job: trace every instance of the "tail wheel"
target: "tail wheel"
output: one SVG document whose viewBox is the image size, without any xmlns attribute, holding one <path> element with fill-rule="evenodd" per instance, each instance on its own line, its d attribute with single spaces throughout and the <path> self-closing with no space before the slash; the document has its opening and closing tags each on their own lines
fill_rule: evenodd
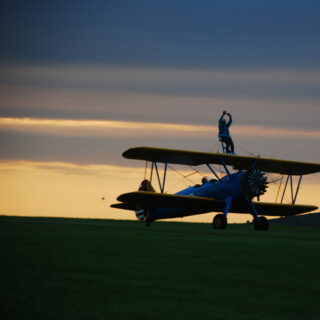
<svg viewBox="0 0 320 320">
<path fill-rule="evenodd" d="M 215 216 L 213 220 L 213 224 L 212 224 L 214 229 L 226 229 L 227 227 L 227 217 L 222 214 L 219 214 Z"/>
<path fill-rule="evenodd" d="M 269 227 L 269 222 L 266 217 L 262 216 L 257 219 L 254 219 L 254 229 L 258 231 L 267 231 Z"/>
</svg>

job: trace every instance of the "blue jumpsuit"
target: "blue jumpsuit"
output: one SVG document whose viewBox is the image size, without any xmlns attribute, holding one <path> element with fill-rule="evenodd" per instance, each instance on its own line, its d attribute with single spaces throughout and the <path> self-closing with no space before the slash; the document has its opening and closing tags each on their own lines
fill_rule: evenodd
<svg viewBox="0 0 320 320">
<path fill-rule="evenodd" d="M 225 114 L 222 115 L 219 120 L 219 139 L 225 144 L 226 148 L 226 153 L 229 153 L 234 154 L 234 144 L 230 135 L 229 128 L 232 122 L 232 118 L 230 114 L 228 112 L 227 115 L 229 116 L 229 120 L 228 122 L 222 121 L 224 120 L 224 116 Z"/>
</svg>

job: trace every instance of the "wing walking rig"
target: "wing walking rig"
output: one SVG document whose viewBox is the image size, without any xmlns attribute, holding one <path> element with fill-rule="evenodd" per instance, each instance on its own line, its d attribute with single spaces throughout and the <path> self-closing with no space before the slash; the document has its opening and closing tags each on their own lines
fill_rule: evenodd
<svg viewBox="0 0 320 320">
<path fill-rule="evenodd" d="M 120 202 L 110 206 L 116 208 L 135 211 L 137 218 L 149 225 L 155 220 L 182 217 L 212 212 L 223 212 L 214 217 L 212 226 L 216 229 L 225 229 L 227 225 L 227 219 L 228 213 L 250 213 L 253 217 L 253 223 L 255 230 L 268 230 L 269 222 L 265 216 L 290 216 L 312 211 L 318 208 L 312 205 L 301 205 L 295 204 L 303 175 L 315 173 L 320 171 L 320 164 L 253 157 L 219 153 L 209 153 L 169 149 L 145 147 L 130 148 L 123 153 L 123 157 L 130 159 L 143 160 L 151 163 L 150 178 L 143 180 L 138 191 L 122 194 L 116 199 Z M 215 177 L 214 179 L 204 179 L 202 184 L 191 186 L 175 194 L 164 194 L 168 164 L 174 164 L 195 166 L 206 165 Z M 268 187 L 267 173 L 276 173 L 286 176 L 280 203 L 259 202 L 260 198 L 266 191 Z M 227 174 L 221 178 L 214 169 L 212 165 L 221 165 Z M 161 192 L 156 192 L 151 183 L 155 175 Z M 283 200 L 286 193 L 290 194 L 291 204 L 284 204 Z M 163 165 L 163 177 L 159 177 L 159 165 Z M 296 175 L 298 180 L 296 188 L 293 187 L 293 179 Z M 237 172 L 231 174 L 230 167 Z M 252 201 L 255 197 L 259 201 Z"/>
</svg>

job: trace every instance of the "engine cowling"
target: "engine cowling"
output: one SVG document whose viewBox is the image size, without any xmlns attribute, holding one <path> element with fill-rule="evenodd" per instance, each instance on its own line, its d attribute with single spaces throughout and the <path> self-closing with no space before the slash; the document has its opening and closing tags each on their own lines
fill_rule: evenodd
<svg viewBox="0 0 320 320">
<path fill-rule="evenodd" d="M 259 197 L 265 193 L 268 187 L 268 183 L 266 174 L 262 172 L 262 171 L 258 169 L 252 168 L 246 172 L 243 182 L 244 191 L 246 198 L 250 200 L 255 197 Z"/>
</svg>

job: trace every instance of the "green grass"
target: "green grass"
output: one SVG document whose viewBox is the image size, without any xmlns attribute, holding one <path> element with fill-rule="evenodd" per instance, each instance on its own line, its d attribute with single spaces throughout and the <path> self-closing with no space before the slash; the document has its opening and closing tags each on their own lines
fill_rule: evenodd
<svg viewBox="0 0 320 320">
<path fill-rule="evenodd" d="M 272 226 L 268 232 L 254 232 L 251 225 L 230 225 L 227 230 L 213 230 L 210 225 L 185 223 L 154 223 L 149 229 L 136 221 L 92 220 L 0 217 L 0 247 L 1 281 L 0 285 L 1 319 L 153 319 L 319 319 L 320 309 L 320 231 L 315 228 Z"/>
</svg>

